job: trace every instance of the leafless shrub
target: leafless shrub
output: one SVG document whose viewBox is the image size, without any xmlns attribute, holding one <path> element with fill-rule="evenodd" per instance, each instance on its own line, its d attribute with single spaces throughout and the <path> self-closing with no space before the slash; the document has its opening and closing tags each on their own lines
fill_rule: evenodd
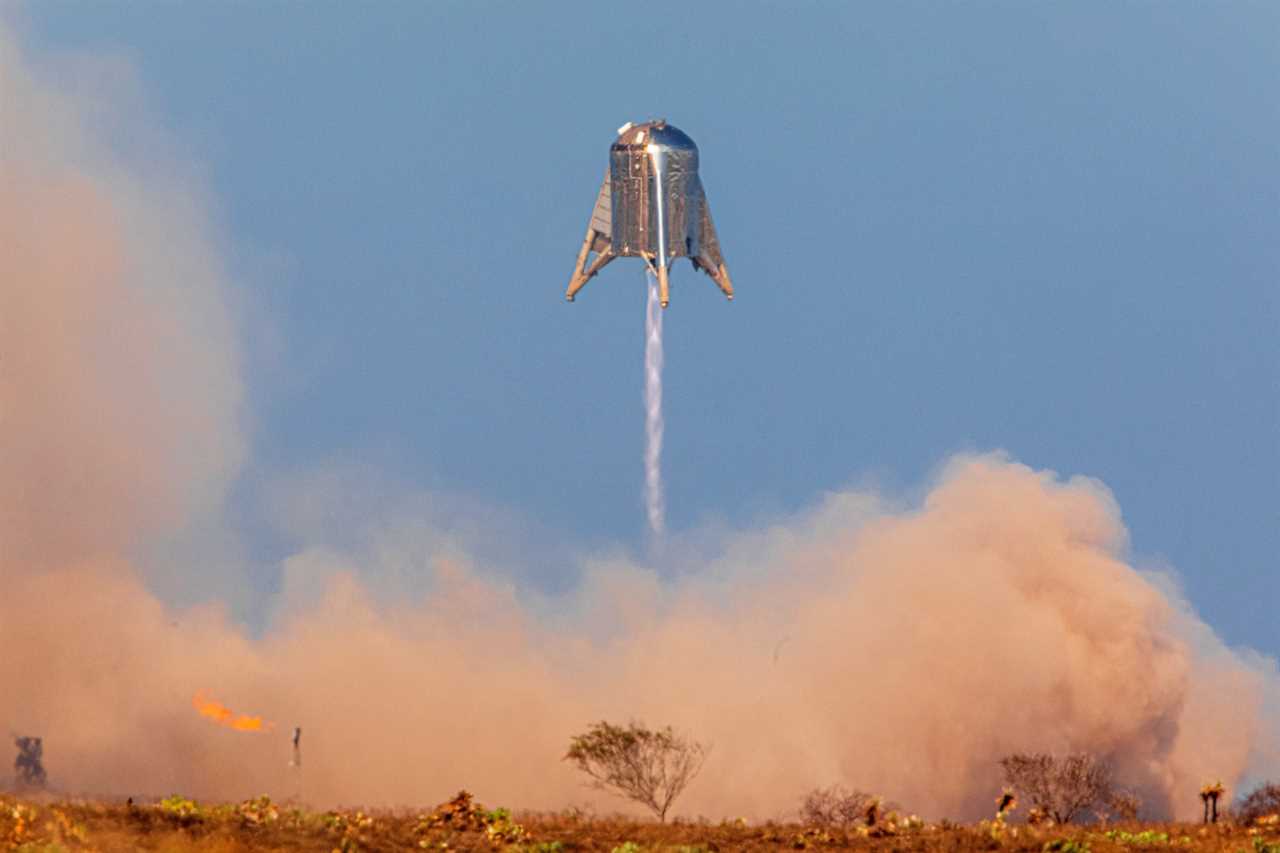
<svg viewBox="0 0 1280 853">
<path fill-rule="evenodd" d="M 587 732 L 572 738 L 569 750 L 564 757 L 593 780 L 593 786 L 645 805 L 663 822 L 671 805 L 698 773 L 705 759 L 706 751 L 701 744 L 676 734 L 671 727 L 653 731 L 634 721 L 623 727 L 602 721 L 591 726 Z"/>
<path fill-rule="evenodd" d="M 1033 826 L 1050 826 L 1055 823 L 1050 816 L 1042 809 L 1038 807 L 1031 807 L 1027 813 L 1027 823 Z"/>
<path fill-rule="evenodd" d="M 1113 819 L 1123 821 L 1136 821 L 1142 803 L 1141 798 L 1135 793 L 1125 790 L 1116 790 L 1103 800 L 1098 813 L 1101 819 Z"/>
<path fill-rule="evenodd" d="M 1076 753 L 1059 758 L 1048 754 L 1013 754 L 1001 760 L 1007 783 L 1034 807 L 1057 823 L 1069 823 L 1091 808 L 1108 801 L 1114 794 L 1111 768 L 1106 762 L 1086 753 Z"/>
<path fill-rule="evenodd" d="M 827 788 L 818 788 L 807 794 L 801 808 L 800 816 L 803 823 L 817 826 L 849 828 L 855 825 L 862 819 L 875 798 L 862 792 L 848 790 L 843 785 L 834 785 Z"/>
<path fill-rule="evenodd" d="M 1237 820 L 1242 824 L 1249 825 L 1256 823 L 1258 819 L 1280 814 L 1280 783 L 1270 782 L 1264 782 L 1239 801 L 1234 811 Z"/>
</svg>

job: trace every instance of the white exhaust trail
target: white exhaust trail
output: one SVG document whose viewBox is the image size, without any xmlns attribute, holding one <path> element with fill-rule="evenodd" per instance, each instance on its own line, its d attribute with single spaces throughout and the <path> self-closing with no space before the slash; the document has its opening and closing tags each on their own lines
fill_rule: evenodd
<svg viewBox="0 0 1280 853">
<path fill-rule="evenodd" d="M 649 527 L 655 539 L 661 537 L 665 527 L 665 508 L 660 465 L 664 426 L 662 407 L 663 338 L 662 323 L 663 312 L 660 305 L 658 282 L 652 271 L 647 271 L 648 295 L 646 310 L 645 376 L 646 443 L 644 456 L 645 468 L 645 498 Z"/>
</svg>

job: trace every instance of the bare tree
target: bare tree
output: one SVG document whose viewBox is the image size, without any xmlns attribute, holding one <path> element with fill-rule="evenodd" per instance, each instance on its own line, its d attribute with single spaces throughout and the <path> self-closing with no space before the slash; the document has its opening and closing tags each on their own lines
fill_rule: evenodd
<svg viewBox="0 0 1280 853">
<path fill-rule="evenodd" d="M 828 788 L 816 788 L 806 796 L 801 808 L 801 819 L 804 823 L 819 826 L 829 826 L 849 828 L 864 820 L 866 813 L 874 798 L 866 793 L 849 790 L 840 785 L 835 785 Z"/>
<path fill-rule="evenodd" d="M 1236 818 L 1245 825 L 1253 824 L 1260 818 L 1268 817 L 1272 815 L 1280 815 L 1280 783 L 1266 782 L 1257 787 L 1240 801 L 1233 811 Z"/>
<path fill-rule="evenodd" d="M 676 734 L 671 727 L 653 731 L 634 721 L 623 727 L 603 721 L 592 725 L 586 733 L 573 737 L 565 758 L 592 779 L 595 787 L 646 805 L 663 823 L 670 807 L 701 769 L 708 751 L 699 743 Z"/>
<path fill-rule="evenodd" d="M 1035 807 L 1059 823 L 1068 823 L 1095 805 L 1106 803 L 1111 800 L 1114 790 L 1111 767 L 1105 762 L 1083 752 L 1059 758 L 1046 754 L 1014 754 L 1001 760 L 1007 783 Z"/>
<path fill-rule="evenodd" d="M 1136 821 L 1142 805 L 1141 798 L 1134 792 L 1126 790 L 1117 790 L 1112 792 L 1110 796 L 1105 799 L 1098 811 L 1099 818 L 1105 820 L 1113 818 L 1122 821 Z"/>
</svg>

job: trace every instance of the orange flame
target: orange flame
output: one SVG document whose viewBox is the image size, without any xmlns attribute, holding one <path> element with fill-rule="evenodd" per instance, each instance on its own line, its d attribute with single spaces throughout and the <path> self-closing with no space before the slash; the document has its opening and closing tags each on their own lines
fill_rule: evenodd
<svg viewBox="0 0 1280 853">
<path fill-rule="evenodd" d="M 192 700 L 193 705 L 201 715 L 233 730 L 250 732 L 270 730 L 274 724 L 270 722 L 265 722 L 261 717 L 242 714 L 238 715 L 220 703 L 208 696 L 204 690 L 198 690 Z"/>
</svg>

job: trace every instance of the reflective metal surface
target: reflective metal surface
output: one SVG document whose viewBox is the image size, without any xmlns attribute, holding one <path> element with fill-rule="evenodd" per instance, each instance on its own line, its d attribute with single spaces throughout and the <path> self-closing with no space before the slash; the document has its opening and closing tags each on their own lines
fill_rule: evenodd
<svg viewBox="0 0 1280 853">
<path fill-rule="evenodd" d="M 696 144 L 685 133 L 661 120 L 623 126 L 610 150 L 609 168 L 597 198 L 566 296 L 570 302 L 587 281 L 615 257 L 642 256 L 658 278 L 662 307 L 669 303 L 669 259 L 688 256 L 695 267 L 709 274 L 729 299 L 733 299 L 733 288 L 725 266 L 698 171 L 699 153 Z"/>
</svg>

